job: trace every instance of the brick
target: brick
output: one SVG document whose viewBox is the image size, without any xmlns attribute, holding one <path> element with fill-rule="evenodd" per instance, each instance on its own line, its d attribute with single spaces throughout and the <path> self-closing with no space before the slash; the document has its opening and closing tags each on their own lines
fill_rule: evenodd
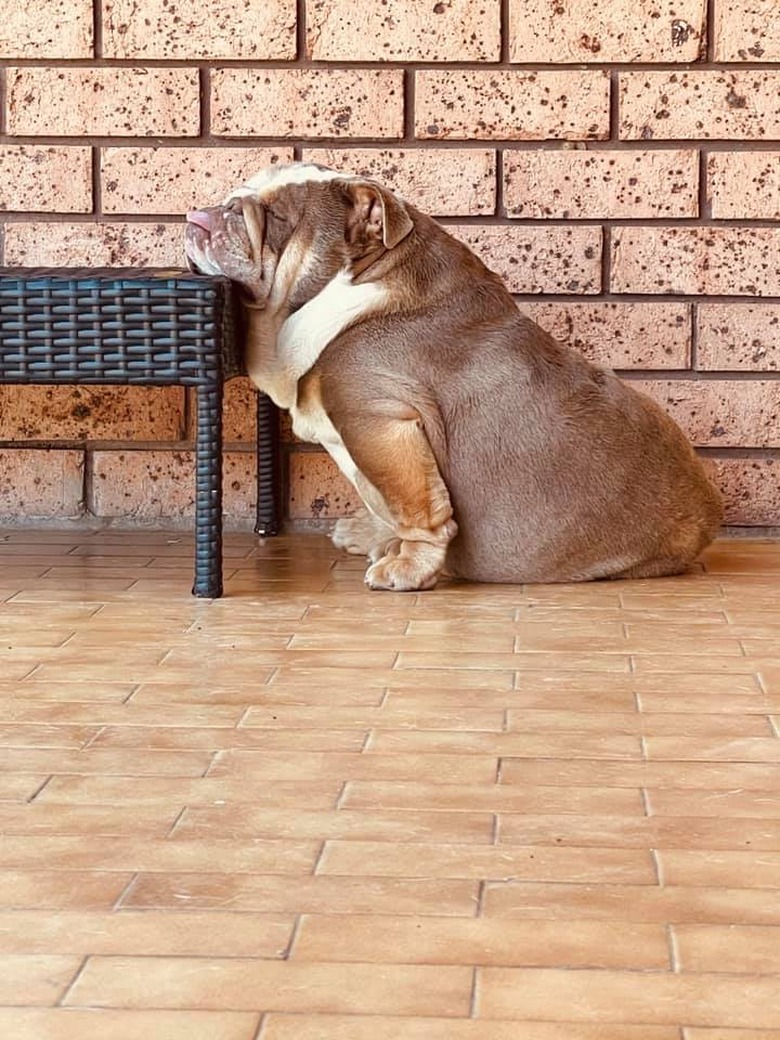
<svg viewBox="0 0 780 1040">
<path fill-rule="evenodd" d="M 560 0 L 552 4 L 547 0 L 510 0 L 509 36 L 510 62 L 566 63 L 607 62 L 691 62 L 699 58 L 705 30 L 706 0 L 634 0 L 629 4 L 617 4 L 610 0 L 589 0 L 586 5 L 573 0 Z"/>
<path fill-rule="evenodd" d="M 88 212 L 92 210 L 91 149 L 84 147 L 68 147 L 48 145 L 0 145 L 0 175 L 4 188 L 0 209 L 13 211 Z"/>
<path fill-rule="evenodd" d="M 780 70 L 697 70 L 674 72 L 626 72 L 620 74 L 620 139 L 768 139 L 780 137 Z"/>
<path fill-rule="evenodd" d="M 91 510 L 96 516 L 141 519 L 176 518 L 194 516 L 194 455 L 187 451 L 96 451 L 93 456 L 93 473 Z M 250 517 L 254 510 L 254 457 L 250 454 L 230 453 L 224 456 L 223 476 L 225 514 L 235 517 Z"/>
<path fill-rule="evenodd" d="M 612 235 L 612 291 L 619 293 L 672 293 L 726 295 L 780 295 L 780 270 L 776 262 L 780 247 L 780 228 L 722 227 L 624 227 L 614 228 Z"/>
<path fill-rule="evenodd" d="M 0 58 L 27 58 L 34 59 L 91 57 L 93 53 L 93 29 L 92 0 L 40 0 L 33 6 L 23 3 L 4 3 L 0 23 Z"/>
<path fill-rule="evenodd" d="M 626 218 L 691 217 L 698 215 L 698 153 L 694 150 L 656 151 L 600 151 L 536 150 L 532 151 L 505 151 L 504 156 L 505 203 L 508 216 L 531 218 Z"/>
<path fill-rule="evenodd" d="M 609 75 L 601 71 L 471 71 L 451 69 L 446 71 L 424 70 L 416 73 L 416 92 L 417 104 L 415 131 L 417 137 L 431 139 L 491 140 L 606 139 L 609 134 Z"/>
<path fill-rule="evenodd" d="M 715 470 L 715 481 L 724 496 L 725 520 L 726 524 L 753 526 L 774 526 L 780 524 L 780 460 L 771 458 L 763 459 L 752 458 L 748 459 L 730 458 L 711 460 Z"/>
<path fill-rule="evenodd" d="M 598 293 L 601 288 L 601 229 L 594 227 L 529 227 L 454 225 L 445 229 L 469 246 L 487 265 L 504 279 L 510 291 L 517 293 L 572 293 L 585 294 Z"/>
<path fill-rule="evenodd" d="M 403 72 L 399 70 L 274 69 L 254 70 L 227 68 L 214 70 L 212 74 L 212 132 L 225 136 L 330 137 L 397 138 L 403 135 Z"/>
<path fill-rule="evenodd" d="M 256 444 L 256 419 L 257 393 L 248 378 L 240 377 L 226 383 L 223 394 L 223 440 L 228 443 L 248 442 Z M 194 428 L 190 435 L 194 437 Z M 193 423 L 195 417 L 193 412 Z"/>
<path fill-rule="evenodd" d="M 199 133 L 199 79 L 197 69 L 135 68 L 80 68 L 12 67 L 7 70 L 8 133 L 20 135 L 77 135 L 194 136 Z"/>
<path fill-rule="evenodd" d="M 522 304 L 521 309 L 558 339 L 577 350 L 593 362 L 617 369 L 686 369 L 690 363 L 691 323 L 690 305 L 677 303 L 623 303 L 597 302 L 579 303 L 534 302 Z"/>
<path fill-rule="evenodd" d="M 75 450 L 40 450 L 11 448 L 0 450 L 0 513 L 4 516 L 46 518 L 56 516 L 76 516 L 82 512 L 83 473 L 83 453 Z"/>
<path fill-rule="evenodd" d="M 24 222 L 7 225 L 5 231 L 5 263 L 9 265 L 30 266 L 150 266 L 154 267 L 183 266 L 183 226 L 179 224 L 120 224 Z"/>
<path fill-rule="evenodd" d="M 780 60 L 780 22 L 776 0 L 717 0 L 715 7 L 714 30 L 714 57 L 716 61 L 759 61 L 766 62 Z"/>
<path fill-rule="evenodd" d="M 500 6 L 497 0 L 476 4 L 471 0 L 452 0 L 434 4 L 411 4 L 399 0 L 364 0 L 358 5 L 349 0 L 316 0 L 307 6 L 307 56 L 318 61 L 498 61 L 500 56 Z"/>
<path fill-rule="evenodd" d="M 203 205 L 220 203 L 236 188 L 261 169 L 279 162 L 290 162 L 293 157 L 292 149 L 244 148 L 145 148 L 120 147 L 103 149 L 101 156 L 102 199 L 104 212 L 141 214 L 178 213 Z"/>
<path fill-rule="evenodd" d="M 780 152 L 718 152 L 710 154 L 707 163 L 708 193 L 712 215 L 717 219 L 780 219 Z"/>
<path fill-rule="evenodd" d="M 780 381 L 703 380 L 651 381 L 632 381 L 631 385 L 655 399 L 681 426 L 696 446 L 724 447 L 780 447 Z"/>
<path fill-rule="evenodd" d="M 176 59 L 189 58 L 271 59 L 292 60 L 296 51 L 296 0 L 265 0 L 261 3 L 236 4 L 228 0 L 191 0 L 183 6 L 163 0 L 104 0 L 104 56 L 113 58 Z"/>
<path fill-rule="evenodd" d="M 326 454 L 318 452 L 296 452 L 289 457 L 289 493 L 288 510 L 291 519 L 307 519 L 312 520 L 329 519 L 353 514 L 362 504 L 359 495 L 346 478 L 341 474 L 336 465 Z"/>
<path fill-rule="evenodd" d="M 494 150 L 472 149 L 422 149 L 357 149 L 353 150 L 305 149 L 304 160 L 376 179 L 401 195 L 421 210 L 435 216 L 494 214 L 496 197 L 496 159 Z"/>
<path fill-rule="evenodd" d="M 0 439 L 17 440 L 91 439 L 112 440 L 176 440 L 181 436 L 184 410 L 184 392 L 180 387 L 162 388 L 103 386 L 57 387 L 51 386 L 7 386 L 0 386 Z"/>
<path fill-rule="evenodd" d="M 708 303 L 698 305 L 698 339 L 697 368 L 704 370 L 737 371 L 777 371 L 780 367 L 780 311 L 776 304 L 744 304 Z"/>
</svg>

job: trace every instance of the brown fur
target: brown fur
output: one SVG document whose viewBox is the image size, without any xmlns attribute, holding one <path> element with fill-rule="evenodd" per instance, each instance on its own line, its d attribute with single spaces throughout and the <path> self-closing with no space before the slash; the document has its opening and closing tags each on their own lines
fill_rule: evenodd
<svg viewBox="0 0 780 1040">
<path fill-rule="evenodd" d="M 367 182 L 334 182 L 284 188 L 280 193 L 304 195 L 308 243 L 294 229 L 282 249 L 316 250 L 317 263 L 306 268 L 306 298 L 311 299 L 341 268 L 349 267 L 355 284 L 379 283 L 389 291 L 381 310 L 358 317 L 329 343 L 298 384 L 298 402 L 327 416 L 357 466 L 356 487 L 379 522 L 340 522 L 334 540 L 375 557 L 365 579 L 376 588 L 430 588 L 442 569 L 466 579 L 496 582 L 551 582 L 673 574 L 684 570 L 714 536 L 721 519 L 720 499 L 680 429 L 658 406 L 612 374 L 558 343 L 519 311 L 500 279 L 432 220 L 393 197 Z M 256 339 L 268 349 L 270 316 L 253 311 Z M 301 284 L 288 293 L 300 305 Z M 319 241 L 322 226 L 328 229 L 326 249 Z"/>
</svg>

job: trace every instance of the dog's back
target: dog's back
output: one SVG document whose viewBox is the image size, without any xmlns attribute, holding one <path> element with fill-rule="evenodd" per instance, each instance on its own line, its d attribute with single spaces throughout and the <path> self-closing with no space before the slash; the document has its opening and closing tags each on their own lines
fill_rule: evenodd
<svg viewBox="0 0 780 1040">
<path fill-rule="evenodd" d="M 399 313 L 362 324 L 358 336 L 348 332 L 323 355 L 322 364 L 336 364 L 341 382 L 350 370 L 379 383 L 395 380 L 420 411 L 438 465 L 450 494 L 460 532 L 447 549 L 447 571 L 471 580 L 545 582 L 663 575 L 683 571 L 715 534 L 721 519 L 720 499 L 681 430 L 654 402 L 555 340 L 519 312 L 500 280 L 467 250 L 427 218 L 415 212 L 416 234 L 425 236 L 425 291 L 409 293 L 410 300 L 425 299 L 425 309 L 401 308 Z"/>
</svg>

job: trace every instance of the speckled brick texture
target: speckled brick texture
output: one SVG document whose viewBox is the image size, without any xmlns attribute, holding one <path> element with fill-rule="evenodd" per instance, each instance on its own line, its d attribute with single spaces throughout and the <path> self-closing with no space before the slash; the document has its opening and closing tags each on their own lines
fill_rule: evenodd
<svg viewBox="0 0 780 1040">
<path fill-rule="evenodd" d="M 104 56 L 125 59 L 168 59 L 227 58 L 233 60 L 291 59 L 296 56 L 296 0 L 263 0 L 259 2 L 232 2 L 228 0 L 104 0 Z"/>
<path fill-rule="evenodd" d="M 752 71 L 734 70 L 620 72 L 620 137 L 626 140 L 734 139 L 749 140 L 776 139 L 780 134 L 780 70 L 770 69 Z"/>
<path fill-rule="evenodd" d="M 621 227 L 614 230 L 612 240 L 612 289 L 616 292 L 762 296 L 780 295 L 780 265 L 776 262 L 780 251 L 780 228 L 747 227 Z"/>
<path fill-rule="evenodd" d="M 752 152 L 741 151 L 737 152 L 712 152 L 707 159 L 707 187 L 712 216 L 717 219 L 755 219 L 780 220 L 780 151 L 768 151 Z"/>
<path fill-rule="evenodd" d="M 556 293 L 595 294 L 601 290 L 601 233 L 599 228 L 554 226 L 549 228 L 513 227 L 495 227 L 453 224 L 447 227 L 448 231 L 474 251 L 489 268 L 499 274 L 513 293 Z"/>
<path fill-rule="evenodd" d="M 455 216 L 493 215 L 496 203 L 496 154 L 494 150 L 477 148 L 357 149 L 312 149 L 304 149 L 303 159 L 339 170 L 372 178 L 388 186 L 428 214 L 445 217 Z"/>
<path fill-rule="evenodd" d="M 183 267 L 183 213 L 219 201 L 264 166 L 300 159 L 375 179 L 438 220 L 502 277 L 523 311 L 576 351 L 647 388 L 702 448 L 725 494 L 728 523 L 780 526 L 780 8 L 774 0 L 360 0 L 43 0 L 33 5 L 7 0 L 0 19 L 0 263 L 7 265 Z M 0 436 L 5 482 L 0 504 L 7 514 L 185 522 L 191 517 L 194 400 L 179 389 L 0 387 Z M 357 497 L 328 456 L 295 439 L 282 418 L 285 518 L 314 529 L 354 510 Z M 245 378 L 226 387 L 223 436 L 232 478 L 226 496 L 227 521 L 252 527 L 256 393 Z"/>
<path fill-rule="evenodd" d="M 0 210 L 24 212 L 89 213 L 92 208 L 92 150 L 82 146 L 33 145 L 0 145 L 0 182 L 3 186 L 0 202 Z"/>
<path fill-rule="evenodd" d="M 183 262 L 182 230 L 179 225 L 160 223 L 48 223 L 43 220 L 8 224 L 5 234 L 5 262 L 17 266 L 123 266 L 158 267 L 181 266 Z"/>
<path fill-rule="evenodd" d="M 403 131 L 403 74 L 400 70 L 366 69 L 355 70 L 333 69 L 275 69 L 253 70 L 226 68 L 212 72 L 212 130 L 221 137 L 260 136 L 332 138 L 401 138 Z"/>
<path fill-rule="evenodd" d="M 53 135 L 75 136 L 96 135 L 119 136 L 196 136 L 199 132 L 199 84 L 197 72 L 191 69 L 154 67 L 88 68 L 10 67 L 7 71 L 8 132 L 22 136 Z"/>
<path fill-rule="evenodd" d="M 699 156 L 695 150 L 637 151 L 564 151 L 560 150 L 508 151 L 504 152 L 504 197 L 508 215 L 529 218 L 619 218 L 623 219 L 693 217 L 698 215 Z"/>
<path fill-rule="evenodd" d="M 96 517 L 146 520 L 194 517 L 194 457 L 191 451 L 104 451 L 93 452 L 93 470 L 88 507 Z M 223 489 L 226 509 L 233 516 L 247 519 L 253 515 L 255 487 L 254 457 L 248 453 L 233 452 L 225 454 L 223 462 Z"/>
<path fill-rule="evenodd" d="M 692 331 L 690 305 L 682 303 L 628 303 L 596 302 L 590 303 L 524 302 L 521 309 L 558 340 L 572 347 L 593 362 L 615 369 L 629 370 L 686 369 L 690 362 Z"/>
<path fill-rule="evenodd" d="M 607 73 L 600 71 L 452 71 L 427 70 L 416 73 L 416 135 L 422 139 L 481 140 L 532 140 L 563 139 L 576 140 L 605 139 L 609 132 L 609 104 L 610 82 Z"/>
<path fill-rule="evenodd" d="M 698 340 L 697 367 L 703 370 L 756 372 L 761 371 L 780 371 L 780 308 L 777 304 L 721 303 L 710 303 L 698 305 Z"/>
<path fill-rule="evenodd" d="M 21 517 L 32 519 L 77 517 L 82 511 L 84 452 L 76 450 L 38 450 L 26 448 L 2 448 L 0 452 L 0 516 L 7 519 Z"/>
<path fill-rule="evenodd" d="M 39 441 L 61 438 L 70 440 L 145 441 L 176 441 L 182 436 L 184 417 L 184 391 L 181 387 L 149 388 L 118 386 L 0 386 L 0 440 Z"/>
<path fill-rule="evenodd" d="M 231 192 L 254 174 L 268 166 L 293 160 L 291 148 L 169 148 L 164 147 L 148 148 L 119 147 L 101 149 L 101 173 L 103 208 L 106 213 L 142 214 L 181 213 L 198 206 L 220 204 Z"/>
<path fill-rule="evenodd" d="M 35 4 L 5 0 L 0 11 L 0 58 L 49 59 L 87 58 L 93 55 L 93 10 L 91 0 L 36 0 Z"/>
<path fill-rule="evenodd" d="M 314 0 L 307 7 L 307 54 L 315 61 L 420 61 L 433 62 L 456 61 L 497 61 L 500 54 L 500 9 L 498 4 L 479 0 L 418 0 L 414 3 L 403 0 Z"/>
<path fill-rule="evenodd" d="M 608 62 L 688 62 L 697 60 L 702 49 L 706 15 L 706 0 L 634 0 L 630 3 L 613 0 L 509 0 L 510 24 L 510 59 L 515 62 L 565 63 Z"/>
<path fill-rule="evenodd" d="M 760 61 L 765 62 L 780 61 L 780 13 L 776 0 L 717 0 L 715 7 L 714 42 L 714 56 L 717 61 L 746 62 Z"/>
</svg>

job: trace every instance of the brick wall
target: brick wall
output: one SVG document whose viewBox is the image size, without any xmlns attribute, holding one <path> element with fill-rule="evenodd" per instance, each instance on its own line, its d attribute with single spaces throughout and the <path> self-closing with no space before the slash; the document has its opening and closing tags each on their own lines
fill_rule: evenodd
<svg viewBox="0 0 780 1040">
<path fill-rule="evenodd" d="M 0 0 L 0 200 L 4 264 L 181 265 L 182 213 L 190 206 L 219 200 L 249 173 L 268 163 L 301 157 L 377 176 L 438 217 L 499 271 L 533 318 L 594 359 L 610 364 L 663 403 L 715 465 L 732 525 L 780 524 L 780 4 L 772 0 L 182 0 Z M 180 389 L 4 388 L 0 388 L 0 515 L 150 519 L 191 515 L 192 403 Z M 287 442 L 288 516 L 300 521 L 328 519 L 350 509 L 355 499 L 325 455 Z M 228 513 L 239 524 L 253 512 L 251 392 L 237 380 L 228 389 L 226 488 Z"/>
</svg>

